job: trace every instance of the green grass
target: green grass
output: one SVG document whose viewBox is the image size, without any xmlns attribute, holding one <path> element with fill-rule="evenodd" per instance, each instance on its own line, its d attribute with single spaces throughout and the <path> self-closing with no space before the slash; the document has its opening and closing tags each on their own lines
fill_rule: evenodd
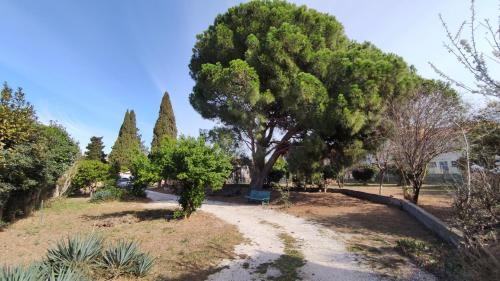
<svg viewBox="0 0 500 281">
<path fill-rule="evenodd" d="M 88 204 L 87 200 L 81 200 L 74 198 L 63 198 L 59 199 L 51 200 L 45 210 L 49 212 L 58 212 L 72 210 L 82 210 L 94 207 L 96 207 L 91 204 Z"/>
<path fill-rule="evenodd" d="M 269 268 L 272 267 L 277 269 L 281 272 L 280 276 L 274 277 L 269 277 L 268 280 L 283 281 L 291 281 L 302 280 L 299 275 L 298 271 L 301 267 L 305 265 L 304 256 L 300 249 L 300 245 L 296 239 L 290 235 L 286 233 L 282 233 L 278 236 L 284 245 L 284 254 L 277 259 L 271 262 L 267 263 L 262 263 L 256 267 L 255 272 L 262 275 L 266 274 Z"/>
</svg>

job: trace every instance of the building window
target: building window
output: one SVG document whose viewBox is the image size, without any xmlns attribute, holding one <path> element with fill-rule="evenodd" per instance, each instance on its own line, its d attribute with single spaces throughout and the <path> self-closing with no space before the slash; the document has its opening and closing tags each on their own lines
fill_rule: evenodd
<svg viewBox="0 0 500 281">
<path fill-rule="evenodd" d="M 439 166 L 442 172 L 444 173 L 448 173 L 449 171 L 448 162 L 446 161 L 440 161 L 439 164 Z"/>
<path fill-rule="evenodd" d="M 429 165 L 430 168 L 436 168 L 437 167 L 436 162 L 430 162 Z"/>
<path fill-rule="evenodd" d="M 458 167 L 458 162 L 456 161 L 451 161 L 451 166 L 454 167 Z"/>
</svg>

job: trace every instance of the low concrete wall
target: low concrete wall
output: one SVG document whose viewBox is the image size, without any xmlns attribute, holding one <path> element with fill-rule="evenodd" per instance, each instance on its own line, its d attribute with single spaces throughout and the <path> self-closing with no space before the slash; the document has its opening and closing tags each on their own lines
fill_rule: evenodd
<svg viewBox="0 0 500 281">
<path fill-rule="evenodd" d="M 396 198 L 358 191 L 346 189 L 334 189 L 328 191 L 339 193 L 349 196 L 373 202 L 397 207 L 405 211 L 422 224 L 428 229 L 444 241 L 456 247 L 458 247 L 460 243 L 461 237 L 450 229 L 446 224 L 434 216 L 418 206 L 408 201 Z"/>
</svg>

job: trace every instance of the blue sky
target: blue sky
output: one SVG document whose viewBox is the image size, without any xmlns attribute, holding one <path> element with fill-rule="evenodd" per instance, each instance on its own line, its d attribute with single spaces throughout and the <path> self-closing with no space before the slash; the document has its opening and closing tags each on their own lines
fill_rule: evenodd
<svg viewBox="0 0 500 281">
<path fill-rule="evenodd" d="M 215 16 L 242 1 L 190 0 L 165 1 L 107 0 L 66 1 L 54 0 L 0 0 L 0 8 L 2 12 L 0 54 L 0 81 L 7 81 L 11 87 L 23 86 L 27 95 L 28 100 L 33 103 L 42 122 L 56 120 L 63 124 L 84 149 L 92 135 L 103 136 L 107 152 L 114 143 L 126 109 L 135 109 L 137 116 L 137 122 L 145 144 L 149 146 L 162 95 L 165 90 L 170 93 L 180 134 L 197 135 L 200 128 L 210 128 L 214 124 L 203 119 L 190 106 L 188 97 L 194 83 L 189 76 L 188 65 L 196 35 L 204 30 L 212 23 Z M 438 77 L 428 64 L 429 60 L 457 78 L 467 80 L 467 74 L 443 48 L 444 33 L 437 16 L 441 12 L 453 29 L 464 19 L 469 16 L 469 0 L 310 0 L 291 1 L 334 15 L 344 26 L 348 36 L 359 41 L 370 41 L 385 51 L 395 53 L 403 57 L 408 63 L 416 66 L 420 74 L 429 78 Z M 479 18 L 488 17 L 495 21 L 499 6 L 497 0 L 477 0 Z M 479 96 L 464 95 L 465 101 L 481 105 L 485 100 Z"/>
</svg>

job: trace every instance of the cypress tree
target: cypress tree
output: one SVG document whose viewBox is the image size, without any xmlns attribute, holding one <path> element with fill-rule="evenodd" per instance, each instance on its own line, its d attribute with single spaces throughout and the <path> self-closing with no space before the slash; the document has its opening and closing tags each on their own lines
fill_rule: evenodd
<svg viewBox="0 0 500 281">
<path fill-rule="evenodd" d="M 135 112 L 132 110 L 128 110 L 125 114 L 124 120 L 119 132 L 118 138 L 112 148 L 112 150 L 109 156 L 109 160 L 113 167 L 114 167 L 120 171 L 128 171 L 130 168 L 133 160 L 135 156 L 143 151 L 141 140 L 136 125 L 136 121 Z"/>
<path fill-rule="evenodd" d="M 85 154 L 85 158 L 88 160 L 96 160 L 100 161 L 104 163 L 106 162 L 106 158 L 105 160 L 106 155 L 103 151 L 104 147 L 102 139 L 104 137 L 100 137 L 92 136 L 90 139 L 90 143 L 87 145 Z"/>
<path fill-rule="evenodd" d="M 153 136 L 151 147 L 151 151 L 155 150 L 159 147 L 161 142 L 165 137 L 169 137 L 176 138 L 177 134 L 177 131 L 175 117 L 170 100 L 168 92 L 165 92 L 162 99 L 159 112 L 159 115 L 154 127 Z"/>
</svg>

